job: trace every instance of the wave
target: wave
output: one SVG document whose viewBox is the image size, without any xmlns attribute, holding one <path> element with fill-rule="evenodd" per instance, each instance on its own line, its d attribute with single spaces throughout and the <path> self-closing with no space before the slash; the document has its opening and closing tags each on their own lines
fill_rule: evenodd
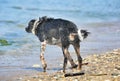
<svg viewBox="0 0 120 81">
<path fill-rule="evenodd" d="M 27 8 L 20 6 L 12 6 L 11 8 L 19 10 L 23 10 L 21 9 L 26 10 L 30 10 L 30 11 L 34 10 L 39 11 L 37 10 L 42 11 L 49 11 L 47 12 L 52 11 L 57 12 L 61 11 L 68 12 L 82 12 L 78 9 L 44 9 L 33 7 L 25 7 Z"/>
<path fill-rule="evenodd" d="M 17 23 L 17 21 L 9 20 L 0 20 L 0 23 L 9 23 L 13 24 Z"/>
</svg>

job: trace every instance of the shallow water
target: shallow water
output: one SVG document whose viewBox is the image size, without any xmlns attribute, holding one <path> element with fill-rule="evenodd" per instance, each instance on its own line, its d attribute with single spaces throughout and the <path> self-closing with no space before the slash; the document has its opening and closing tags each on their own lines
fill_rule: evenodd
<svg viewBox="0 0 120 81">
<path fill-rule="evenodd" d="M 32 18 L 38 19 L 38 17 L 45 16 L 45 15 L 50 17 L 61 18 L 67 19 L 74 22 L 78 27 L 79 28 L 86 29 L 91 32 L 91 33 L 87 39 L 81 43 L 81 56 L 84 57 L 91 54 L 105 52 L 111 50 L 111 49 L 120 48 L 120 0 L 91 0 L 93 1 L 87 0 L 67 0 L 63 1 L 59 0 L 28 0 L 30 1 L 24 0 L 0 0 L 0 39 L 4 39 L 8 41 L 12 45 L 4 46 L 0 46 L 0 72 L 5 72 L 9 70 L 13 71 L 20 70 L 24 70 L 28 69 L 32 70 L 32 68 L 31 68 L 33 64 L 40 64 L 39 58 L 40 50 L 40 44 L 38 40 L 34 35 L 26 33 L 24 29 L 29 21 L 29 20 L 34 19 Z M 56 70 L 61 69 L 57 67 L 62 67 L 61 65 L 63 62 L 63 57 L 62 52 L 60 48 L 55 46 L 47 46 L 45 56 L 49 65 L 50 65 L 49 69 Z M 71 47 L 69 51 L 74 52 L 73 48 Z M 73 54 L 72 55 L 73 57 L 77 57 Z"/>
</svg>

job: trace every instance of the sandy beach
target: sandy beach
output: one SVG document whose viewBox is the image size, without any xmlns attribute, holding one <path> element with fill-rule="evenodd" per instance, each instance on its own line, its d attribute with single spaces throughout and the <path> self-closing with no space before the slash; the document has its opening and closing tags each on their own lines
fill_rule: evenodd
<svg viewBox="0 0 120 81">
<path fill-rule="evenodd" d="M 88 65 L 84 65 L 83 64 L 82 69 L 83 70 L 79 71 L 75 69 L 71 70 L 72 69 L 67 69 L 67 73 L 80 73 L 78 72 L 84 73 L 84 74 L 76 76 L 71 76 L 65 77 L 63 73 L 62 74 L 62 70 L 58 70 L 53 72 L 47 72 L 45 73 L 39 70 L 42 69 L 38 67 L 40 66 L 35 65 L 33 66 L 33 70 L 19 71 L 19 70 L 16 72 L 10 72 L 10 75 L 8 70 L 5 75 L 5 71 L 3 77 L 0 73 L 0 81 L 120 81 L 120 49 L 115 49 L 112 51 L 101 54 L 97 55 L 99 54 L 93 54 L 84 58 L 83 61 L 83 63 L 88 63 Z M 10 68 L 8 67 L 6 66 L 6 68 Z M 36 68 L 36 72 L 35 70 Z"/>
</svg>

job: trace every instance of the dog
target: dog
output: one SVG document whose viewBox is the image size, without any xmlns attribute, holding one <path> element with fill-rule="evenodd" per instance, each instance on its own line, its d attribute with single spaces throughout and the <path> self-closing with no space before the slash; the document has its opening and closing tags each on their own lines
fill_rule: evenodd
<svg viewBox="0 0 120 81">
<path fill-rule="evenodd" d="M 82 65 L 82 59 L 80 55 L 80 42 L 84 40 L 86 37 L 87 39 L 87 37 L 90 32 L 89 32 L 86 30 L 84 30 L 78 29 L 76 25 L 72 22 L 64 19 L 60 19 L 59 17 L 59 19 L 49 18 L 45 16 L 44 16 L 42 17 L 41 17 L 37 20 L 33 19 L 29 21 L 28 26 L 25 28 L 26 32 L 31 33 L 32 33 L 37 36 L 41 43 L 41 49 L 40 58 L 42 65 L 44 73 L 45 71 L 46 73 L 47 64 L 45 60 L 44 55 L 45 49 L 47 44 L 53 45 L 57 45 L 62 48 L 63 55 L 64 57 L 63 67 L 63 71 L 65 74 L 65 70 L 67 65 L 68 60 L 70 63 L 72 68 L 76 68 L 81 69 Z M 75 63 L 70 55 L 69 51 L 68 50 L 68 49 L 70 45 L 74 45 L 73 46 L 77 55 L 78 63 L 78 65 L 76 64 Z"/>
</svg>

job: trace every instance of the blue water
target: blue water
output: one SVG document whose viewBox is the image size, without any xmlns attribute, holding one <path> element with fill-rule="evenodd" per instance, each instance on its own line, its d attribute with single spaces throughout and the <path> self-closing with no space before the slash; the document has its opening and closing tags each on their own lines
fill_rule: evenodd
<svg viewBox="0 0 120 81">
<path fill-rule="evenodd" d="M 120 0 L 63 0 L 65 1 L 59 0 L 0 0 L 0 39 L 6 39 L 12 45 L 6 46 L 0 46 L 0 57 L 1 61 L 0 62 L 0 66 L 12 66 L 19 65 L 27 67 L 32 66 L 32 64 L 36 63 L 40 63 L 39 60 L 40 48 L 40 44 L 38 40 L 34 35 L 26 33 L 24 29 L 27 25 L 28 22 L 32 19 L 37 19 L 40 17 L 45 16 L 57 18 L 61 18 L 66 19 L 72 21 L 80 28 L 86 29 L 91 32 L 91 35 L 82 43 L 81 44 L 81 54 L 83 57 L 88 55 L 91 54 L 103 52 L 116 48 L 120 48 L 120 20 Z M 58 58 L 62 58 L 62 54 L 61 49 L 53 46 L 47 46 L 47 48 L 45 56 L 48 60 L 48 61 L 52 60 L 52 62 Z M 73 52 L 72 48 L 69 49 Z M 58 62 L 62 64 L 62 61 Z M 26 66 L 25 62 L 26 63 L 28 64 Z"/>
<path fill-rule="evenodd" d="M 0 13 L 1 21 L 9 20 L 14 22 L 15 23 L 21 23 L 26 24 L 26 22 L 32 18 L 37 18 L 46 15 L 52 17 L 60 17 L 75 20 L 83 22 L 102 21 L 120 20 L 120 1 L 118 0 L 96 0 L 98 1 L 94 0 L 67 0 L 63 1 L 59 0 L 35 0 L 37 1 L 31 0 L 13 0 L 15 1 L 9 0 L 1 0 L 0 2 L 0 6 L 1 10 Z"/>
</svg>

